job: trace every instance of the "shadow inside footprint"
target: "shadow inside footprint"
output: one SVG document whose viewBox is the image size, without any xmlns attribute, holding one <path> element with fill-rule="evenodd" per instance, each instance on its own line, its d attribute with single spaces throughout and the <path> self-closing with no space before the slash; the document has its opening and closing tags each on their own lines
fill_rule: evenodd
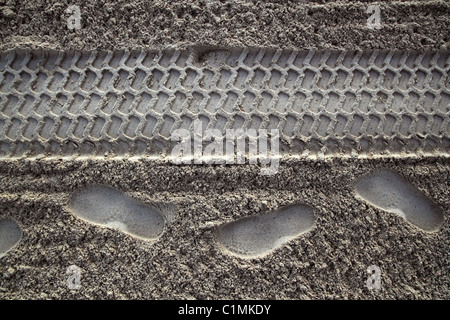
<svg viewBox="0 0 450 320">
<path fill-rule="evenodd" d="M 402 217 L 407 221 L 425 231 L 436 231 L 442 226 L 444 219 L 442 211 L 429 199 L 415 187 L 406 181 L 398 174 L 389 170 L 380 169 L 363 176 L 357 182 L 355 188 L 358 196 L 370 204 L 381 209 L 397 214 Z"/>
<path fill-rule="evenodd" d="M 162 214 L 155 209 L 145 204 L 139 202 L 119 191 L 110 187 L 97 185 L 88 187 L 74 194 L 69 204 L 69 210 L 76 216 L 91 223 L 119 230 L 130 235 L 146 240 L 154 240 L 158 238 L 164 229 L 165 222 Z"/>
<path fill-rule="evenodd" d="M 233 254 L 245 258 L 260 257 L 266 255 L 285 244 L 285 243 L 310 230 L 315 225 L 315 219 L 312 208 L 306 205 L 300 204 L 293 204 L 266 214 L 242 218 L 233 222 L 225 224 L 219 227 L 217 231 L 218 240 L 220 244 Z"/>
<path fill-rule="evenodd" d="M 3 257 L 7 252 L 15 247 L 20 241 L 22 237 L 22 232 L 20 227 L 15 221 L 8 219 L 0 219 L 0 257 Z"/>
</svg>

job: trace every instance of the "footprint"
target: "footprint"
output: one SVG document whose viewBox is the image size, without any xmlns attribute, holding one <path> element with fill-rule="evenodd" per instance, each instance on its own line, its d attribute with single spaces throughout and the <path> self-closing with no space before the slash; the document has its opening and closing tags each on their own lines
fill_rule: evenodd
<svg viewBox="0 0 450 320">
<path fill-rule="evenodd" d="M 0 222 L 0 257 L 3 257 L 7 252 L 15 247 L 20 241 L 22 237 L 22 232 L 20 227 L 15 221 L 7 219 L 2 219 Z"/>
<path fill-rule="evenodd" d="M 310 230 L 315 225 L 315 219 L 312 208 L 306 205 L 300 204 L 293 204 L 263 215 L 254 216 L 243 218 L 219 227 L 217 233 L 219 243 L 232 254 L 245 258 L 260 257 L 266 255 L 285 244 L 285 243 Z"/>
<path fill-rule="evenodd" d="M 74 194 L 69 204 L 69 210 L 76 216 L 91 223 L 119 230 L 130 235 L 146 240 L 154 240 L 158 238 L 164 229 L 165 222 L 162 214 L 155 209 L 145 204 L 139 202 L 119 191 L 110 187 L 97 185 L 88 187 Z"/>
<path fill-rule="evenodd" d="M 361 177 L 356 184 L 356 191 L 358 196 L 370 204 L 381 209 L 397 214 L 402 217 L 407 221 L 425 231 L 436 231 L 442 226 L 444 219 L 442 211 L 429 199 L 420 191 L 397 174 L 388 170 L 383 169 L 377 170 Z"/>
</svg>

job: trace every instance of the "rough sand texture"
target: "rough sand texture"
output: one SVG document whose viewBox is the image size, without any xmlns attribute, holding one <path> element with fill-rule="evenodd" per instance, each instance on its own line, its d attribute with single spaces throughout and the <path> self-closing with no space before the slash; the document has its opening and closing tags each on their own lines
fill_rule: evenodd
<svg viewBox="0 0 450 320">
<path fill-rule="evenodd" d="M 384 298 L 449 299 L 450 286 L 448 253 L 449 245 L 449 168 L 447 158 L 414 160 L 378 160 L 290 161 L 281 165 L 280 172 L 273 176 L 260 176 L 258 167 L 236 166 L 177 166 L 146 161 L 5 161 L 0 168 L 0 211 L 3 217 L 16 220 L 23 229 L 23 239 L 17 247 L 2 258 L 0 266 L 0 296 L 4 298 L 166 298 L 170 299 L 243 298 L 291 299 L 322 298 Z M 156 242 L 149 243 L 112 229 L 95 226 L 75 217 L 67 209 L 72 192 L 93 184 L 109 185 L 144 203 L 159 205 L 167 222 L 164 231 Z M 262 258 L 247 260 L 224 252 L 217 241 L 217 227 L 243 217 L 265 213 L 298 201 L 314 208 L 315 222 L 314 228 Z M 390 169 L 400 174 L 439 206 L 445 214 L 444 224 L 437 233 L 424 232 L 397 215 L 375 208 L 356 198 L 354 186 L 358 178 L 376 168 Z M 81 289 L 73 293 L 66 285 L 66 268 L 74 264 L 82 269 Z M 380 266 L 382 274 L 382 289 L 378 292 L 366 288 L 367 268 L 372 265 Z"/>
<path fill-rule="evenodd" d="M 368 159 L 284 160 L 277 175 L 262 176 L 258 167 L 237 165 L 223 166 L 177 166 L 171 163 L 127 159 L 65 160 L 1 160 L 0 165 L 0 219 L 11 219 L 19 224 L 23 232 L 21 241 L 0 260 L 0 299 L 78 299 L 83 298 L 114 299 L 210 299 L 312 299 L 316 298 L 387 299 L 450 299 L 449 158 L 432 157 Z M 292 49 L 335 49 L 441 50 L 449 48 L 449 1 L 404 1 L 380 3 L 382 29 L 369 31 L 365 26 L 369 1 L 274 1 L 268 2 L 252 1 L 169 1 L 73 1 L 81 7 L 82 29 L 75 31 L 66 30 L 66 3 L 54 1 L 0 0 L 0 50 L 20 47 L 89 50 L 188 48 L 192 46 L 265 47 Z M 229 254 L 218 245 L 217 228 L 242 218 L 270 212 L 293 203 L 303 203 L 313 208 L 316 223 L 312 229 L 261 258 L 245 259 Z M 70 199 L 77 190 L 99 184 L 113 187 L 140 202 L 157 207 L 164 217 L 165 228 L 156 242 L 145 241 L 111 228 L 98 226 L 78 218 L 69 211 Z M 377 208 L 357 198 L 354 186 L 359 178 L 375 169 L 388 169 L 396 172 L 438 206 L 444 216 L 443 226 L 434 232 L 425 232 L 397 215 Z M 366 287 L 367 267 L 377 265 L 381 271 L 381 291 L 371 291 Z M 75 291 L 68 289 L 66 269 L 72 265 L 81 268 L 81 288 Z"/>
<path fill-rule="evenodd" d="M 66 21 L 70 14 L 65 12 L 68 5 L 60 1 L 43 1 L 0 0 L 0 25 L 2 41 L 0 48 L 25 47 L 40 47 L 63 49 L 103 49 L 148 48 L 152 49 L 172 47 L 185 48 L 195 45 L 204 45 L 228 47 L 269 47 L 291 49 L 322 48 L 353 49 L 438 49 L 448 47 L 450 30 L 450 4 L 447 0 L 437 1 L 321 1 L 248 1 L 179 1 L 112 1 L 104 0 L 84 1 L 76 0 L 69 3 L 81 6 L 81 30 L 67 30 Z M 366 13 L 367 7 L 374 3 L 380 5 L 382 29 L 369 31 L 366 26 L 367 18 L 371 15 Z"/>
</svg>

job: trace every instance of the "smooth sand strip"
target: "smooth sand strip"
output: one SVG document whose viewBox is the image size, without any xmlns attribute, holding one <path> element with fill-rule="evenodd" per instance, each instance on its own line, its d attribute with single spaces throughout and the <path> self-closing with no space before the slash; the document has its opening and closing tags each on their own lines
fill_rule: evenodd
<svg viewBox="0 0 450 320">
<path fill-rule="evenodd" d="M 15 221 L 8 219 L 2 219 L 0 222 L 0 257 L 2 257 L 9 251 L 15 247 L 20 241 L 22 237 L 22 232 L 20 227 Z"/>
<path fill-rule="evenodd" d="M 159 237 L 164 228 L 165 222 L 161 213 L 147 205 L 139 202 L 119 191 L 110 187 L 97 185 L 88 187 L 75 193 L 70 201 L 69 208 L 74 215 L 78 217 L 94 224 L 112 228 L 145 240 L 154 240 Z"/>
<path fill-rule="evenodd" d="M 223 225 L 218 228 L 218 240 L 220 244 L 233 254 L 245 258 L 250 258 L 263 256 L 270 253 L 287 242 L 310 230 L 315 225 L 315 219 L 312 208 L 306 205 L 300 204 L 293 204 L 269 213 L 261 215 L 248 217 Z"/>
<path fill-rule="evenodd" d="M 439 207 L 437 206 L 420 191 L 396 173 L 392 171 L 381 169 L 372 172 L 360 178 L 356 184 L 356 189 L 357 195 L 370 204 L 378 208 L 397 214 L 402 217 L 407 221 L 425 231 L 431 232 L 436 231 L 442 226 L 444 219 L 443 214 Z"/>
</svg>

